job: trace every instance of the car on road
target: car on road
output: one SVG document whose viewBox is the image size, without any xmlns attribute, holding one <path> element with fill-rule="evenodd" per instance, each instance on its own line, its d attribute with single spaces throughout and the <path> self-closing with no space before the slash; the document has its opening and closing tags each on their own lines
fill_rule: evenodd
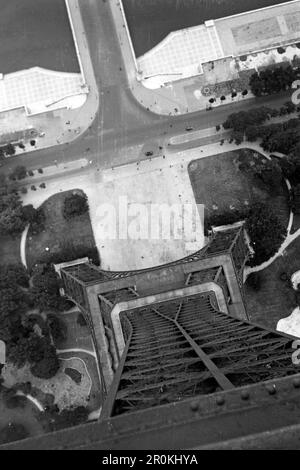
<svg viewBox="0 0 300 470">
<path fill-rule="evenodd" d="M 188 126 L 184 129 L 187 131 L 191 131 L 195 129 L 191 126 Z"/>
</svg>

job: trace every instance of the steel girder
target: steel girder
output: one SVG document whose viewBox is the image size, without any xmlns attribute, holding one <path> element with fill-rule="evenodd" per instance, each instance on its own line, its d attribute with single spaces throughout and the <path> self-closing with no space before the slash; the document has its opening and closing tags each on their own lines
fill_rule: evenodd
<svg viewBox="0 0 300 470">
<path fill-rule="evenodd" d="M 229 316 L 215 309 L 211 293 L 208 293 L 148 306 L 122 314 L 130 324 L 131 332 L 121 370 L 114 385 L 115 394 L 110 397 L 111 404 L 110 411 L 111 415 L 116 415 L 176 401 L 199 394 L 215 393 L 219 390 L 227 390 L 244 385 L 296 373 L 295 368 L 291 360 L 291 338 Z"/>
</svg>

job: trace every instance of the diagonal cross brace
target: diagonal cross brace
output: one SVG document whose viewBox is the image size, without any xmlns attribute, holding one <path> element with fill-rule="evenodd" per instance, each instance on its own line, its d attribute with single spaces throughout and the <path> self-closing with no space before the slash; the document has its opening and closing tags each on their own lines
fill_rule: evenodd
<svg viewBox="0 0 300 470">
<path fill-rule="evenodd" d="M 211 373 L 220 386 L 221 386 L 223 390 L 229 390 L 235 388 L 235 387 L 229 380 L 221 371 L 209 357 L 197 344 L 181 326 L 176 321 L 174 322 L 180 331 L 184 336 L 191 346 L 195 352 Z"/>
</svg>

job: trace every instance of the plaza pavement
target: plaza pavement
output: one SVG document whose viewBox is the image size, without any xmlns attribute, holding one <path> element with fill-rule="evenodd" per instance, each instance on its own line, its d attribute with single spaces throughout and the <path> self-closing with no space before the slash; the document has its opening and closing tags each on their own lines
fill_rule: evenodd
<svg viewBox="0 0 300 470">
<path fill-rule="evenodd" d="M 202 236 L 190 245 L 195 239 L 194 226 L 191 226 L 181 239 L 156 239 L 127 240 L 116 238 L 108 239 L 103 235 L 105 227 L 102 223 L 111 221 L 104 212 L 100 213 L 100 207 L 112 212 L 119 209 L 120 198 L 126 198 L 125 204 L 129 210 L 133 204 L 142 204 L 148 208 L 153 204 L 195 204 L 194 196 L 188 173 L 188 166 L 191 161 L 235 150 L 239 148 L 251 148 L 260 151 L 258 144 L 245 143 L 238 147 L 234 143 L 230 144 L 226 142 L 221 146 L 220 141 L 199 147 L 176 151 L 172 147 L 162 155 L 142 161 L 119 166 L 96 172 L 88 165 L 78 173 L 62 173 L 57 177 L 44 178 L 46 189 L 37 188 L 35 192 L 29 190 L 27 194 L 22 196 L 24 204 L 32 204 L 36 207 L 40 206 L 46 199 L 57 193 L 74 189 L 81 189 L 87 194 L 89 201 L 91 222 L 96 243 L 101 259 L 101 266 L 108 270 L 130 270 L 141 269 L 174 261 L 200 249 L 205 243 L 203 231 L 203 221 L 200 214 L 197 222 L 201 221 Z"/>
</svg>

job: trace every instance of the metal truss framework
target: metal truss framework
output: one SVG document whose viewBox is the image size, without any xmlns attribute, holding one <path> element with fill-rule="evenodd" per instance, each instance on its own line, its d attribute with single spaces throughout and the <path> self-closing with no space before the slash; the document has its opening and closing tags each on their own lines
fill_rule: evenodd
<svg viewBox="0 0 300 470">
<path fill-rule="evenodd" d="M 121 414 L 175 402 L 191 397 L 210 394 L 289 375 L 298 372 L 291 360 L 292 351 L 291 346 L 292 338 L 232 317 L 217 310 L 216 300 L 213 293 L 209 293 L 152 305 L 121 314 L 126 345 L 121 361 L 102 411 L 102 419 Z"/>
<path fill-rule="evenodd" d="M 181 264 L 185 264 L 227 253 L 231 254 L 237 268 L 237 275 L 241 272 L 248 255 L 248 249 L 245 243 L 244 234 L 244 230 L 242 226 L 235 228 L 224 231 L 214 233 L 209 243 L 202 249 L 182 259 L 160 266 L 133 271 L 105 271 L 91 264 L 80 264 L 62 269 L 63 280 L 66 282 L 66 274 L 72 277 L 83 285 L 91 285 L 104 282 L 108 280 L 120 279 L 139 274 L 158 270 L 162 267 L 171 267 Z"/>
</svg>

